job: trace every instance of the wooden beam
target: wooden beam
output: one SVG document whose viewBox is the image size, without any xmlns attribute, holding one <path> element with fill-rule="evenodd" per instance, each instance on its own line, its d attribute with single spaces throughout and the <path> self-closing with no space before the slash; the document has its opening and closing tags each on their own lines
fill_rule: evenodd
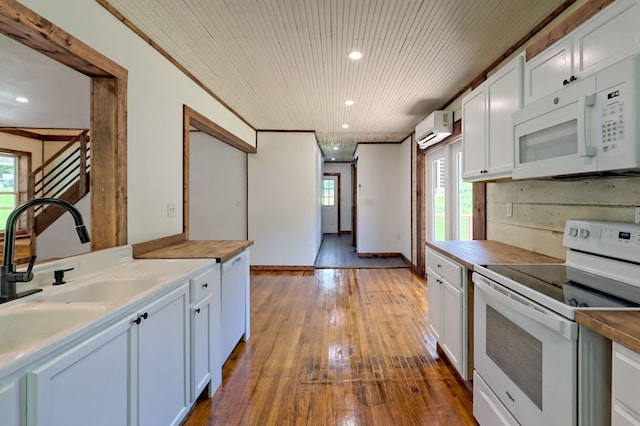
<svg viewBox="0 0 640 426">
<path fill-rule="evenodd" d="M 126 81 L 112 78 L 93 78 L 91 86 L 91 104 L 92 158 L 98 159 L 92 163 L 91 173 L 92 241 L 92 249 L 97 250 L 127 244 L 127 171 L 125 106 L 126 102 Z"/>
<path fill-rule="evenodd" d="M 425 259 L 426 249 L 426 208 L 425 187 L 426 165 L 426 154 L 414 142 L 416 153 L 416 223 L 417 245 L 416 256 L 418 257 L 414 261 L 416 267 L 416 271 L 419 275 L 424 276 L 426 272 L 426 263 Z"/>
<path fill-rule="evenodd" d="M 245 153 L 256 153 L 256 148 L 201 114 L 188 106 L 184 105 L 183 110 L 184 116 L 187 117 L 189 126 L 192 126 L 225 143 L 236 148 Z"/>
<path fill-rule="evenodd" d="M 473 240 L 482 240 L 486 239 L 486 183 L 482 182 L 475 182 L 473 185 L 473 211 L 472 215 L 473 219 Z"/>
<path fill-rule="evenodd" d="M 14 0 L 3 0 L 0 4 L 0 33 L 5 35 L 41 53 L 90 77 L 110 77 L 114 76 L 121 77 L 126 76 L 126 70 L 68 33 L 62 30 L 52 23 Z"/>
</svg>

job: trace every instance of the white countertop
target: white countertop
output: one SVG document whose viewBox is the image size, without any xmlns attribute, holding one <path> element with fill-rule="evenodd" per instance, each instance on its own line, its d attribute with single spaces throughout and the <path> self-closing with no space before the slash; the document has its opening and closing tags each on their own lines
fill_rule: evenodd
<svg viewBox="0 0 640 426">
<path fill-rule="evenodd" d="M 153 299 L 170 292 L 186 282 L 187 277 L 210 268 L 217 261 L 209 259 L 133 259 L 130 245 L 67 258 L 34 267 L 34 280 L 28 283 L 17 283 L 18 292 L 33 288 L 43 288 L 41 292 L 0 305 L 0 378 L 8 376 L 60 349 L 75 344 L 87 338 L 108 324 L 133 317 L 136 309 L 141 308 Z M 65 274 L 65 285 L 52 286 L 53 270 L 75 268 Z M 132 291 L 129 286 L 139 285 L 139 291 Z"/>
</svg>

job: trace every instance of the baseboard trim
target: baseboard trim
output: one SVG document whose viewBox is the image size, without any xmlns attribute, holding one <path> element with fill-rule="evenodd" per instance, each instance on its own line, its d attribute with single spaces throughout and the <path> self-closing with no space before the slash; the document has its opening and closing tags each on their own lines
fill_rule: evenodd
<svg viewBox="0 0 640 426">
<path fill-rule="evenodd" d="M 250 265 L 250 272 L 279 271 L 296 271 L 309 272 L 313 272 L 315 268 L 314 266 L 297 266 L 275 265 Z"/>
<path fill-rule="evenodd" d="M 358 257 L 365 258 L 375 258 L 396 257 L 401 257 L 404 259 L 402 260 L 407 259 L 400 253 L 358 253 Z"/>
</svg>

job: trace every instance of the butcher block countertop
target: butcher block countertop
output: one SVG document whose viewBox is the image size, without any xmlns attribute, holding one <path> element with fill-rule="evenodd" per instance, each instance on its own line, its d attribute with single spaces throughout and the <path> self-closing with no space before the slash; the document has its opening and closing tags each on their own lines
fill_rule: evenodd
<svg viewBox="0 0 640 426">
<path fill-rule="evenodd" d="M 221 263 L 226 262 L 249 247 L 253 245 L 253 241 L 249 240 L 188 240 L 182 241 L 169 242 L 165 245 L 161 244 L 148 251 L 139 252 L 134 251 L 134 257 L 141 259 L 183 259 L 206 258 L 215 258 Z"/>
<path fill-rule="evenodd" d="M 562 263 L 564 260 L 544 255 L 496 241 L 486 240 L 471 240 L 467 241 L 455 240 L 449 240 L 445 241 L 427 241 L 426 246 L 445 255 L 456 261 L 472 271 L 474 264 L 507 263 Z"/>
<path fill-rule="evenodd" d="M 585 326 L 607 338 L 620 344 L 636 352 L 640 353 L 640 310 L 585 310 L 581 311 L 576 311 L 575 319 L 579 323 Z"/>
</svg>

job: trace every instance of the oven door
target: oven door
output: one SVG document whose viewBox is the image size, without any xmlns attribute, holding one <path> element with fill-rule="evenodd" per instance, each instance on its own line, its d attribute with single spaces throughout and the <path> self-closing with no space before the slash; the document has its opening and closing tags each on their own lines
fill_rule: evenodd
<svg viewBox="0 0 640 426">
<path fill-rule="evenodd" d="M 577 344 L 578 328 L 576 323 L 561 316 L 474 272 L 474 349 L 475 369 L 504 406 L 521 425 L 539 425 L 550 424 L 575 425 L 577 420 Z"/>
</svg>

